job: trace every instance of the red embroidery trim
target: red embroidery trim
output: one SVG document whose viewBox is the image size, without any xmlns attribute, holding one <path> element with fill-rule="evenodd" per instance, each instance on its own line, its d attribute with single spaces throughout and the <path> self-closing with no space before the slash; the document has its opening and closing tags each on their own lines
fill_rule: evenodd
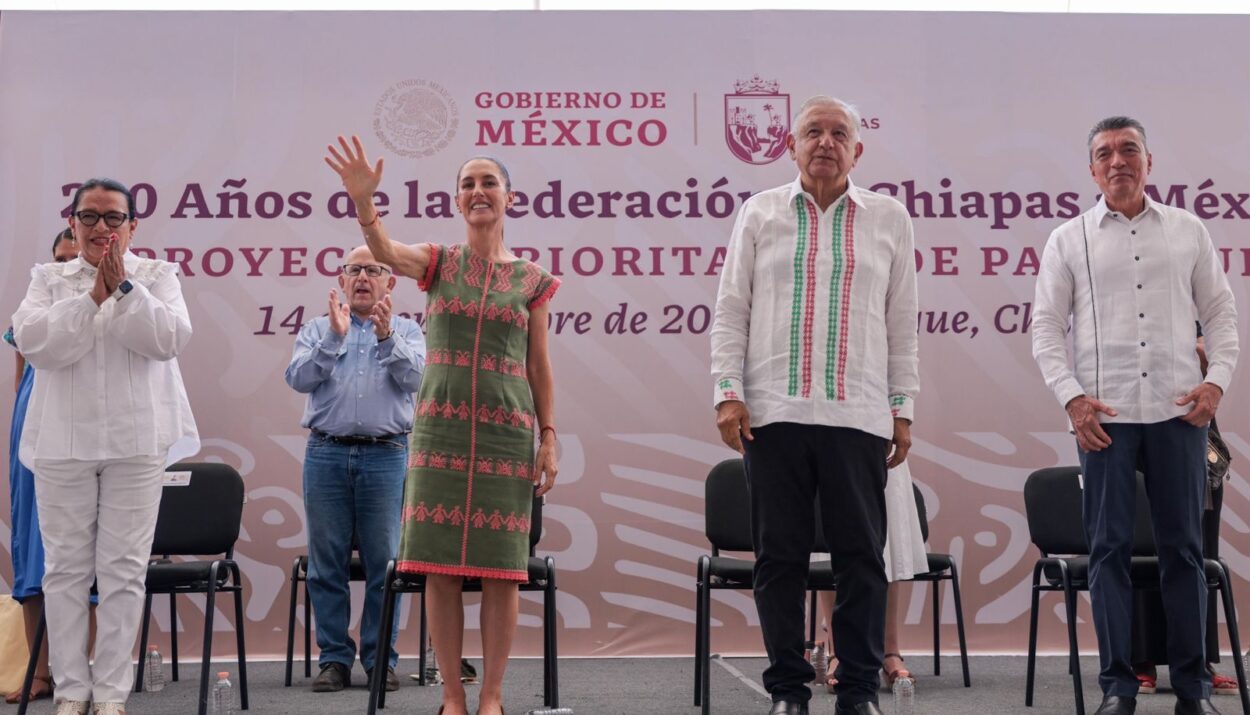
<svg viewBox="0 0 1250 715">
<path fill-rule="evenodd" d="M 533 299 L 527 305 L 528 308 L 532 309 L 549 301 L 554 295 L 559 287 L 561 282 L 558 278 L 552 277 L 550 283 L 544 291 Z"/>
<path fill-rule="evenodd" d="M 819 225 L 815 207 L 809 202 L 805 202 L 809 216 L 809 244 L 806 259 L 806 269 L 802 329 L 801 372 L 801 380 L 800 393 L 802 397 L 810 397 L 811 389 L 813 328 L 815 304 L 815 279 L 816 259 L 818 251 Z"/>
<path fill-rule="evenodd" d="M 428 244 L 430 251 L 430 260 L 424 275 L 418 281 L 418 285 L 420 290 L 428 292 L 432 286 L 433 280 L 437 273 L 442 247 L 434 244 Z"/>
<path fill-rule="evenodd" d="M 431 574 L 472 577 L 525 582 L 528 581 L 528 572 L 523 570 L 497 569 L 439 564 L 421 561 L 399 560 L 396 566 L 397 572 L 413 574 Z"/>
<path fill-rule="evenodd" d="M 841 307 L 841 316 L 839 330 L 839 343 L 836 379 L 837 400 L 846 400 L 846 372 L 849 336 L 849 317 L 852 285 L 855 265 L 854 248 L 854 221 L 857 205 L 848 197 L 847 213 L 845 227 L 845 242 L 844 246 L 845 262 Z"/>
</svg>

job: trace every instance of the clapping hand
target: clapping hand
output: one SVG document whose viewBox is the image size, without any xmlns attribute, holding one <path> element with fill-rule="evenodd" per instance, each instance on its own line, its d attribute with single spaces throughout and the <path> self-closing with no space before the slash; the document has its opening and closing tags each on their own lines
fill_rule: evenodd
<svg viewBox="0 0 1250 715">
<path fill-rule="evenodd" d="M 111 234 L 110 242 L 97 267 L 96 279 L 90 294 L 97 304 L 101 304 L 116 290 L 118 285 L 126 278 L 125 268 L 116 234 Z"/>
<path fill-rule="evenodd" d="M 340 302 L 337 289 L 331 289 L 329 293 L 329 309 L 328 316 L 331 330 L 340 336 L 346 336 L 350 323 L 350 308 L 348 304 Z"/>
<path fill-rule="evenodd" d="M 388 294 L 380 300 L 376 302 L 370 314 L 370 319 L 372 322 L 375 335 L 378 341 L 382 342 L 391 336 L 391 323 L 392 303 Z"/>
</svg>

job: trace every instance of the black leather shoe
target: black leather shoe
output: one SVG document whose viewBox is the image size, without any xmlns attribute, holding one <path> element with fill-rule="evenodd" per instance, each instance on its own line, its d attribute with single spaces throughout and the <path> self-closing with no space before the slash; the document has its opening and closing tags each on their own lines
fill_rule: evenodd
<svg viewBox="0 0 1250 715">
<path fill-rule="evenodd" d="M 1134 715 L 1136 706 L 1136 699 L 1132 697 L 1118 696 L 1106 696 L 1097 710 L 1094 715 Z"/>
<path fill-rule="evenodd" d="M 1190 699 L 1178 697 L 1174 712 L 1177 715 L 1220 715 L 1218 710 L 1214 706 L 1209 699 Z"/>
<path fill-rule="evenodd" d="M 393 668 L 388 667 L 385 676 L 384 687 L 387 692 L 393 692 L 399 690 L 399 679 Z M 372 681 L 372 670 L 366 670 L 366 682 L 371 685 Z"/>
<path fill-rule="evenodd" d="M 775 701 L 768 715 L 810 715 L 807 703 L 797 703 L 785 701 Z"/>
<path fill-rule="evenodd" d="M 840 701 L 835 708 L 835 715 L 883 715 L 877 703 L 869 701 L 865 701 L 851 706 L 843 706 Z"/>
<path fill-rule="evenodd" d="M 312 681 L 312 691 L 319 693 L 340 691 L 350 685 L 350 670 L 348 666 L 334 661 L 321 666 L 320 674 Z"/>
</svg>

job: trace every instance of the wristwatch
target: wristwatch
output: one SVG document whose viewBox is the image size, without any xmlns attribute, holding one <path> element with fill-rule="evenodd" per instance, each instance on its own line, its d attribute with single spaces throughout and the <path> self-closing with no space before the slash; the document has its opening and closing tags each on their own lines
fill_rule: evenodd
<svg viewBox="0 0 1250 715">
<path fill-rule="evenodd" d="M 112 294 L 112 297 L 116 300 L 120 300 L 133 289 L 133 284 L 127 279 L 119 283 L 116 289 Z"/>
</svg>

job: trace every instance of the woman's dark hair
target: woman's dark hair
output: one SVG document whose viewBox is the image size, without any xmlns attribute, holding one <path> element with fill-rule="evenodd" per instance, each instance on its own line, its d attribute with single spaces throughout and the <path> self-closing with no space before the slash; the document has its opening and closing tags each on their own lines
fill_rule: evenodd
<svg viewBox="0 0 1250 715">
<path fill-rule="evenodd" d="M 109 178 L 98 177 L 89 179 L 80 186 L 74 193 L 71 208 L 71 214 L 75 213 L 82 194 L 94 188 L 102 188 L 106 190 L 122 193 L 126 197 L 128 210 L 128 219 L 133 220 L 135 216 L 135 201 L 132 192 L 124 184 Z"/>
<path fill-rule="evenodd" d="M 476 160 L 483 160 L 488 161 L 496 165 L 504 181 L 506 191 L 511 191 L 511 183 L 509 171 L 503 163 L 498 159 L 494 157 L 485 155 L 478 155 L 470 158 L 463 162 L 457 173 L 456 182 L 456 191 L 459 191 L 459 182 L 464 168 L 469 163 Z"/>
<path fill-rule="evenodd" d="M 55 235 L 52 247 L 52 252 L 54 256 L 60 242 L 65 241 L 73 242 L 76 240 L 71 228 L 67 228 Z"/>
</svg>

